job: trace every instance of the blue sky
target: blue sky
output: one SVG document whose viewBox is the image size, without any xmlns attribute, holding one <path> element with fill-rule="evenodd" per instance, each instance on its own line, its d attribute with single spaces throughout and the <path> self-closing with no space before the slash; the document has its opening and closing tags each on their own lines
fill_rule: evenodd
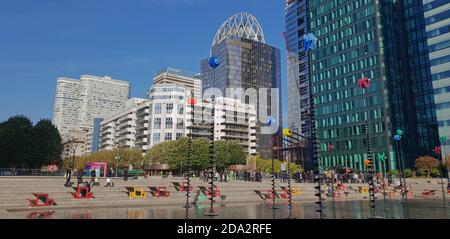
<svg viewBox="0 0 450 239">
<path fill-rule="evenodd" d="M 234 13 L 246 11 L 256 16 L 262 25 L 267 43 L 282 50 L 282 73 L 284 104 L 284 111 L 286 117 L 286 79 L 284 45 L 281 33 L 284 29 L 284 0 L 225 0 L 219 1 L 203 0 L 19 0 L 12 1 L 0 1 L 0 121 L 7 120 L 10 116 L 20 114 L 27 115 L 34 121 L 44 118 L 51 118 L 54 105 L 54 97 L 57 77 L 62 76 L 77 78 L 84 74 L 101 75 L 109 75 L 115 78 L 132 82 L 131 97 L 144 97 L 156 71 L 168 66 L 199 73 L 200 60 L 209 56 L 209 49 L 216 31 L 223 22 Z"/>
</svg>

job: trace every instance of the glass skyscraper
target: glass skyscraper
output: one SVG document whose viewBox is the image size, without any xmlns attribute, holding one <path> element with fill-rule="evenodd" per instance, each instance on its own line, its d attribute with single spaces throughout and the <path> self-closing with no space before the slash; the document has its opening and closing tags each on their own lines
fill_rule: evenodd
<svg viewBox="0 0 450 239">
<path fill-rule="evenodd" d="M 297 0 L 287 0 L 286 3 L 285 13 L 286 23 L 286 35 L 285 33 L 286 44 L 288 51 L 287 67 L 288 101 L 288 124 L 289 128 L 298 129 L 305 135 L 309 135 L 309 103 L 310 99 L 309 68 L 309 58 L 307 53 L 304 49 L 302 40 L 304 35 L 308 33 L 307 0 L 295 1 Z"/>
<path fill-rule="evenodd" d="M 270 98 L 270 88 L 279 88 L 281 93 L 281 59 L 280 50 L 264 43 L 264 37 L 262 29 L 255 17 L 247 13 L 238 13 L 230 18 L 221 26 L 216 35 L 211 50 L 211 56 L 215 56 L 221 61 L 221 65 L 215 70 L 215 83 L 213 76 L 213 69 L 210 67 L 207 59 L 201 61 L 201 75 L 203 91 L 213 87 L 220 89 L 225 97 L 227 88 L 241 88 L 245 90 L 252 87 L 258 91 L 261 88 L 266 88 Z M 272 158 L 272 134 L 261 134 L 261 126 L 268 125 L 261 122 L 258 115 L 257 137 L 258 153 L 265 158 Z M 255 109 L 259 110 L 260 105 L 267 105 L 267 111 L 270 116 L 272 108 L 269 102 L 259 102 Z M 281 97 L 279 97 L 279 118 L 278 123 L 281 129 L 282 124 L 281 117 Z"/>
<path fill-rule="evenodd" d="M 446 0 L 423 0 L 423 6 L 425 13 L 426 35 L 428 39 L 429 58 L 433 82 L 434 94 L 436 105 L 436 110 L 440 136 L 450 137 L 450 1 Z M 442 146 L 444 147 L 441 153 L 450 152 L 450 144 L 448 140 Z"/>
<path fill-rule="evenodd" d="M 287 2 L 287 8 L 297 5 L 297 13 L 307 11 L 308 17 L 309 31 L 318 38 L 317 47 L 311 54 L 310 64 L 316 108 L 317 136 L 321 144 L 319 156 L 322 168 L 341 166 L 365 171 L 363 160 L 367 159 L 367 148 L 365 122 L 368 118 L 376 170 L 385 172 L 391 169 L 397 168 L 397 160 L 401 157 L 405 158 L 406 168 L 413 168 L 415 159 L 419 156 L 432 154 L 432 148 L 438 144 L 437 124 L 427 52 L 424 12 L 420 1 L 334 0 L 310 0 L 304 5 L 301 0 Z M 367 95 L 357 84 L 358 80 L 364 77 L 371 78 L 371 85 Z M 398 129 L 404 132 L 401 142 L 398 147 L 392 142 L 392 137 Z M 334 148 L 333 152 L 327 152 L 327 144 L 332 144 Z M 297 49 L 304 48 L 299 41 Z M 298 31 L 298 40 L 301 37 Z"/>
</svg>

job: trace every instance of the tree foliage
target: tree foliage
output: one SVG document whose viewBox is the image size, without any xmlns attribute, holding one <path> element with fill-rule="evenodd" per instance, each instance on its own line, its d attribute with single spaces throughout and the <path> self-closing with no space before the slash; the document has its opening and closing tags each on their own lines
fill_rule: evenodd
<svg viewBox="0 0 450 239">
<path fill-rule="evenodd" d="M 61 157 L 62 147 L 61 143 L 62 140 L 58 130 L 52 123 L 50 120 L 45 119 L 39 121 L 34 127 L 34 134 L 32 147 L 33 147 L 34 160 L 35 166 L 45 165 L 47 164 L 54 163 L 58 165 L 62 164 Z"/>
<path fill-rule="evenodd" d="M 256 160 L 256 164 L 257 170 L 266 173 L 270 174 L 272 171 L 272 160 L 266 160 L 259 156 L 255 156 L 254 159 Z M 299 172 L 303 172 L 304 171 L 301 166 L 294 163 L 291 163 L 289 166 L 291 173 L 293 173 L 297 171 Z M 274 172 L 276 173 L 280 173 L 281 171 L 281 167 L 282 161 L 276 160 L 274 160 Z"/>
<path fill-rule="evenodd" d="M 417 173 L 423 176 L 426 174 L 427 178 L 430 177 L 431 173 L 434 172 L 439 169 L 439 164 L 440 162 L 436 159 L 430 156 L 422 156 L 418 158 L 417 158 L 415 162 L 415 166 L 417 170 Z"/>
<path fill-rule="evenodd" d="M 166 141 L 155 146 L 150 149 L 145 156 L 145 158 L 150 164 L 159 163 L 168 163 L 172 171 L 181 172 L 187 169 L 188 165 L 189 151 L 189 143 L 188 139 L 184 138 L 176 141 Z M 220 171 L 225 169 L 229 166 L 235 164 L 245 164 L 246 155 L 242 147 L 236 142 L 216 141 L 215 144 L 216 168 Z M 201 137 L 200 139 L 194 139 L 192 143 L 193 152 L 192 155 L 192 169 L 195 171 L 201 171 L 207 169 L 211 159 L 209 149 L 210 151 L 210 141 Z"/>
<path fill-rule="evenodd" d="M 85 168 L 86 163 L 98 162 L 101 163 L 107 163 L 108 167 L 128 168 L 130 164 L 135 168 L 142 168 L 145 162 L 142 153 L 139 149 L 124 149 L 120 148 L 114 150 L 106 151 L 102 151 L 94 153 L 85 156 L 75 157 L 75 163 L 74 168 L 80 170 Z M 65 168 L 70 167 L 72 162 L 69 158 L 64 164 Z"/>
<path fill-rule="evenodd" d="M 58 130 L 56 128 L 49 120 L 41 120 L 34 126 L 30 119 L 24 116 L 15 116 L 8 119 L 7 121 L 0 123 L 0 167 L 11 167 L 34 168 L 38 168 L 43 165 L 53 163 L 61 164 L 61 152 L 62 148 L 61 143 L 61 137 Z"/>
</svg>

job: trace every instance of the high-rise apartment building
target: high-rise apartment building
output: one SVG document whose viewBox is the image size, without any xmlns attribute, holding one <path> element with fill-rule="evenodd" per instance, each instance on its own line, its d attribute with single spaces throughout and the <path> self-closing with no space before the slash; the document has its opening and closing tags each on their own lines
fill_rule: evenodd
<svg viewBox="0 0 450 239">
<path fill-rule="evenodd" d="M 101 77 L 86 75 L 82 75 L 80 80 L 65 78 L 58 78 L 55 101 L 55 107 L 53 117 L 53 123 L 59 130 L 62 135 L 68 134 L 68 130 L 88 127 L 92 127 L 94 119 L 111 113 L 124 108 L 125 104 L 129 97 L 130 87 L 130 82 L 112 79 L 111 77 Z"/>
<path fill-rule="evenodd" d="M 100 134 L 101 138 L 100 148 L 103 150 L 112 150 L 115 148 L 139 148 L 144 152 L 149 148 L 145 147 L 141 147 L 140 141 L 146 141 L 148 134 L 148 130 L 142 129 L 143 128 L 137 125 L 143 120 L 148 120 L 148 116 L 143 116 L 142 118 L 138 118 L 138 112 L 142 109 L 148 109 L 150 104 L 149 104 L 148 100 L 144 99 L 133 98 L 128 101 L 125 108 L 114 113 L 104 118 L 100 123 Z"/>
<path fill-rule="evenodd" d="M 200 74 L 196 74 L 189 72 L 172 68 L 165 68 L 165 69 L 158 71 L 155 76 L 153 80 L 153 85 L 162 84 L 175 84 L 184 87 L 189 91 L 195 92 L 194 93 L 195 98 L 201 98 L 202 90 L 202 85 L 200 77 Z"/>
<path fill-rule="evenodd" d="M 100 124 L 101 150 L 111 150 L 115 148 L 138 148 L 144 153 L 153 146 L 163 142 L 177 140 L 188 135 L 192 127 L 194 138 L 211 137 L 211 104 L 200 102 L 195 107 L 195 116 L 193 128 L 191 121 L 192 108 L 187 105 L 187 100 L 191 93 L 183 87 L 169 83 L 153 84 L 148 94 L 149 99 L 135 99 L 129 101 L 126 108 L 106 117 Z M 222 98 L 218 98 L 216 104 L 216 115 L 215 120 L 216 128 L 214 136 L 215 140 L 221 140 L 237 142 L 250 154 L 256 154 L 256 111 L 253 106 L 244 104 L 237 100 Z"/>
<path fill-rule="evenodd" d="M 317 49 L 312 51 L 310 61 L 313 90 L 315 97 L 317 129 L 317 136 L 321 144 L 320 160 L 323 168 L 341 166 L 364 170 L 363 160 L 367 158 L 367 147 L 365 127 L 365 121 L 368 120 L 376 170 L 385 172 L 397 167 L 398 157 L 404 157 L 407 169 L 414 167 L 414 160 L 419 156 L 429 154 L 438 141 L 437 125 L 428 59 L 423 8 L 420 1 L 343 0 L 338 1 L 309 0 L 307 4 L 309 31 L 318 38 Z M 358 85 L 358 80 L 364 77 L 371 78 L 371 85 L 367 95 Z M 398 148 L 392 139 L 397 130 L 402 130 L 404 134 Z M 327 151 L 326 144 L 332 144 L 335 149 L 331 152 Z M 297 4 L 300 10 L 301 4 Z"/>
<path fill-rule="evenodd" d="M 257 139 L 258 149 L 258 153 L 265 158 L 272 158 L 272 142 L 273 132 L 267 134 L 262 131 L 262 127 L 268 126 L 268 122 L 262 122 L 259 114 L 263 107 L 270 117 L 270 115 L 277 119 L 277 123 L 281 129 L 282 124 L 281 117 L 281 97 L 277 96 L 271 96 L 271 89 L 276 88 L 281 90 L 281 61 L 280 50 L 269 45 L 265 44 L 265 40 L 262 28 L 256 18 L 250 14 L 246 13 L 239 13 L 234 15 L 222 24 L 215 36 L 211 49 L 211 56 L 217 57 L 221 62 L 220 66 L 215 69 L 215 75 L 207 59 L 201 61 L 201 75 L 203 92 L 210 88 L 217 88 L 221 90 L 224 97 L 235 98 L 232 96 L 228 96 L 226 89 L 230 88 L 255 89 L 257 94 L 255 98 L 259 98 L 259 89 L 265 88 L 271 102 L 257 102 L 256 108 L 258 115 Z M 275 102 L 278 100 L 278 106 L 273 108 L 271 101 Z M 245 99 L 246 104 L 252 103 L 249 100 Z"/>
<path fill-rule="evenodd" d="M 249 104 L 245 104 L 240 100 L 223 97 L 215 98 L 215 112 L 214 123 L 212 120 L 211 110 L 213 106 L 211 102 L 198 101 L 194 108 L 194 122 L 192 122 L 192 106 L 188 105 L 186 111 L 186 135 L 187 137 L 192 129 L 193 138 L 211 138 L 212 132 L 211 122 L 215 124 L 214 138 L 215 142 L 220 140 L 239 143 L 248 155 L 257 155 L 257 129 L 256 110 L 254 105 Z"/>
<path fill-rule="evenodd" d="M 423 8 L 425 12 L 426 35 L 428 39 L 429 60 L 430 64 L 432 77 L 433 81 L 434 97 L 436 105 L 436 111 L 440 137 L 450 137 L 450 1 L 442 0 L 422 0 Z M 450 152 L 450 147 L 448 139 L 442 146 L 442 155 L 446 152 Z"/>
</svg>

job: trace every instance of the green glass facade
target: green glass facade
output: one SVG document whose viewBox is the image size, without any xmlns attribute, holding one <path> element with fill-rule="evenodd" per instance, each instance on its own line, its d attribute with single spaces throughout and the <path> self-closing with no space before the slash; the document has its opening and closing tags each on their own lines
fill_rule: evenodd
<svg viewBox="0 0 450 239">
<path fill-rule="evenodd" d="M 413 17 L 407 9 L 408 1 L 348 0 L 309 0 L 310 32 L 314 33 L 318 39 L 317 49 L 313 50 L 311 55 L 313 90 L 315 95 L 317 135 L 320 142 L 320 159 L 322 168 L 342 166 L 364 171 L 365 167 L 363 163 L 367 156 L 365 121 L 369 122 L 371 142 L 375 160 L 375 167 L 377 171 L 385 172 L 391 169 L 397 168 L 396 157 L 399 151 L 393 146 L 392 137 L 395 129 L 401 129 L 405 132 L 405 138 L 402 142 L 403 154 L 409 168 L 412 165 L 416 157 L 431 149 L 428 144 L 421 144 L 420 137 L 432 142 L 438 139 L 437 132 L 433 132 L 433 126 L 437 124 L 433 107 L 429 108 L 422 101 L 433 93 L 418 87 L 432 83 L 426 72 L 426 62 L 422 65 L 414 61 L 414 56 L 419 53 L 411 49 L 423 43 L 408 37 L 410 35 L 399 37 L 400 33 L 410 30 L 404 24 L 398 24 L 399 19 L 406 22 L 403 15 Z M 358 87 L 357 81 L 365 76 L 372 80 L 368 93 Z M 326 144 L 333 144 L 334 152 L 327 152 Z M 414 19 L 421 17 L 419 10 Z M 415 71 L 416 67 L 423 67 L 422 70 Z"/>
</svg>

